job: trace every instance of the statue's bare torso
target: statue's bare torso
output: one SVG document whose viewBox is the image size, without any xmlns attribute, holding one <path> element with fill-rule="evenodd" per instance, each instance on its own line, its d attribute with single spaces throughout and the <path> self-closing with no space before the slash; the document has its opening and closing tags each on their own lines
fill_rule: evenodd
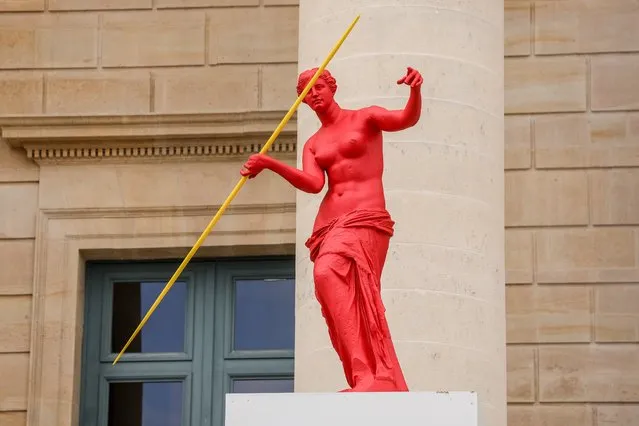
<svg viewBox="0 0 639 426">
<path fill-rule="evenodd" d="M 334 218 L 353 210 L 364 209 L 386 209 L 382 179 L 383 171 L 383 139 L 382 132 L 374 126 L 366 109 L 361 110 L 342 110 L 338 119 L 332 126 L 320 128 L 308 141 L 305 148 L 328 178 L 328 190 L 323 199 L 316 218 L 315 228 L 324 226 Z"/>
</svg>

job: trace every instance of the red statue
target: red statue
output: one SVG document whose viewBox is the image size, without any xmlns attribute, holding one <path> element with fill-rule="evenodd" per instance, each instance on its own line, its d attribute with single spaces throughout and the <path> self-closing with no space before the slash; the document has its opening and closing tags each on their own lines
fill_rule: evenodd
<svg viewBox="0 0 639 426">
<path fill-rule="evenodd" d="M 409 67 L 407 74 L 396 82 L 410 86 L 410 96 L 404 109 L 391 111 L 376 105 L 356 110 L 342 109 L 333 98 L 337 88 L 336 79 L 325 69 L 303 101 L 316 113 L 322 125 L 303 147 L 302 171 L 263 154 L 252 155 L 244 165 L 241 174 L 252 178 L 265 169 L 270 169 L 281 176 L 298 189 L 310 193 L 319 193 L 325 185 L 325 173 L 328 177 L 328 190 L 321 204 L 314 226 L 313 233 L 306 243 L 314 266 L 315 293 L 326 321 L 331 341 L 343 365 L 345 375 L 350 388 L 345 392 L 404 391 L 408 390 L 392 341 L 381 296 L 381 276 L 390 240 L 394 231 L 394 222 L 387 211 L 382 181 L 383 167 L 383 131 L 399 131 L 415 125 L 420 118 L 422 77 L 418 71 Z M 299 96 L 317 69 L 301 72 L 298 80 L 297 91 Z"/>
</svg>

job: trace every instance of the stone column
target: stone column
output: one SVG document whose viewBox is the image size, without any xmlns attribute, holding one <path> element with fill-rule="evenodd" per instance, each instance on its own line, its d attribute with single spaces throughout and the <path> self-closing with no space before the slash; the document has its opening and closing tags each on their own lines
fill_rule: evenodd
<svg viewBox="0 0 639 426">
<path fill-rule="evenodd" d="M 375 104 L 392 109 L 403 107 L 409 95 L 408 87 L 395 84 L 410 65 L 423 72 L 423 113 L 418 126 L 400 133 L 385 133 L 385 185 L 388 208 L 396 224 L 382 281 L 383 295 L 393 339 L 411 391 L 470 390 L 479 392 L 481 425 L 506 426 L 505 286 L 504 271 L 503 0 L 300 0 L 299 71 L 318 65 L 355 16 L 361 13 L 361 19 L 328 68 L 338 81 L 337 102 L 347 109 Z M 304 241 L 308 238 L 321 196 L 297 193 L 297 274 L 298 284 L 296 346 L 296 392 L 331 392 L 346 387 L 341 367 L 329 341 L 324 323 L 313 295 L 312 268 Z M 303 144 L 320 125 L 311 111 L 303 104 L 298 115 L 299 166 Z"/>
</svg>

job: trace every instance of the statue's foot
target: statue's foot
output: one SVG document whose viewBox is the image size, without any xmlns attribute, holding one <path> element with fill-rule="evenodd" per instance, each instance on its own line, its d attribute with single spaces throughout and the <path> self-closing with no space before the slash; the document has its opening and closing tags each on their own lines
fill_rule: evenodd
<svg viewBox="0 0 639 426">
<path fill-rule="evenodd" d="M 367 392 L 395 392 L 399 391 L 394 381 L 389 379 L 381 378 L 375 380 L 368 388 Z"/>
<path fill-rule="evenodd" d="M 370 384 L 366 385 L 362 384 L 357 384 L 352 388 L 347 388 L 340 391 L 341 392 L 366 392 L 369 390 L 367 390 L 370 386 Z"/>
<path fill-rule="evenodd" d="M 360 383 L 356 384 L 353 388 L 349 388 L 341 390 L 340 392 L 394 392 L 403 391 L 400 389 L 398 389 L 394 382 L 390 379 L 384 378 L 378 378 L 372 381 L 368 381 L 368 383 Z"/>
</svg>

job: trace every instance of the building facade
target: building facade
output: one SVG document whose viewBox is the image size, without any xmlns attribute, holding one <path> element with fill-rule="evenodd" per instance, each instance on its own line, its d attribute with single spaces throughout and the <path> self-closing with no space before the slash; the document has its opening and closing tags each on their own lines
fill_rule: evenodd
<svg viewBox="0 0 639 426">
<path fill-rule="evenodd" d="M 222 425 L 223 395 L 228 392 L 334 391 L 345 386 L 314 297 L 305 244 L 320 197 L 299 193 L 268 171 L 247 183 L 120 364 L 110 366 L 117 352 L 236 183 L 242 162 L 266 141 L 294 100 L 297 72 L 318 65 L 357 13 L 362 19 L 329 67 L 338 80 L 337 102 L 349 108 L 374 103 L 391 108 L 401 107 L 408 93 L 394 82 L 412 65 L 424 74 L 422 119 L 414 129 L 386 136 L 386 185 L 390 211 L 397 223 L 384 274 L 384 299 L 397 349 L 411 390 L 478 390 L 483 420 L 492 426 L 639 426 L 639 5 L 635 0 L 524 0 L 472 2 L 253 0 L 0 0 L 0 422 L 1 426 L 105 425 L 136 417 L 139 425 L 156 424 L 158 416 L 180 425 Z M 293 164 L 318 123 L 303 104 L 273 146 L 272 154 Z"/>
</svg>

